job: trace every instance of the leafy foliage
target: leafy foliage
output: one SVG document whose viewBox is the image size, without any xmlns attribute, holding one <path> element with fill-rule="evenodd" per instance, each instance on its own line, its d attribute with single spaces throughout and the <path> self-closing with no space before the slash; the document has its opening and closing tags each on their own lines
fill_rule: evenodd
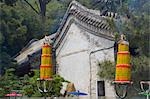
<svg viewBox="0 0 150 99">
<path fill-rule="evenodd" d="M 24 94 L 22 95 L 26 95 L 30 97 L 32 96 L 34 97 L 38 97 L 43 96 L 42 93 L 39 92 L 37 86 L 37 78 L 39 78 L 39 70 L 34 70 L 34 74 L 36 74 L 32 77 L 28 77 L 30 76 L 26 75 L 23 77 L 18 77 L 14 75 L 14 73 L 15 69 L 11 68 L 12 69 L 7 69 L 5 75 L 1 77 L 0 78 L 1 82 L 0 83 L 0 88 L 1 94 L 0 92 L 0 97 L 3 97 L 4 95 L 9 93 L 14 90 L 15 91 L 19 91 L 17 92 Z M 54 75 L 53 78 L 53 80 L 51 84 L 50 83 L 46 83 L 49 84 L 50 84 L 51 88 L 50 93 L 49 91 L 48 96 L 52 96 L 52 95 L 56 96 L 60 96 L 61 94 L 60 95 L 60 90 L 62 86 L 62 82 L 68 82 L 58 75 Z M 48 86 L 50 85 L 46 85 Z"/>
<path fill-rule="evenodd" d="M 27 75 L 24 76 L 22 82 L 24 86 L 22 88 L 22 93 L 25 95 L 30 96 L 28 97 L 35 96 L 42 96 L 42 94 L 38 91 L 37 86 L 37 79 L 39 76 L 39 70 L 34 70 L 34 74 L 36 74 L 32 77 L 30 77 Z"/>
<path fill-rule="evenodd" d="M 5 75 L 1 77 L 0 78 L 0 82 L 1 80 L 0 85 L 0 91 L 1 89 L 0 97 L 4 96 L 6 94 L 10 93 L 12 89 L 13 90 L 20 90 L 21 86 L 20 88 L 20 80 L 19 82 L 18 77 L 14 76 L 14 74 L 13 74 L 15 70 L 16 69 L 12 68 L 7 70 L 6 69 Z"/>
<path fill-rule="evenodd" d="M 36 71 L 35 75 L 36 74 L 34 77 L 28 78 L 30 77 L 26 75 L 26 77 L 24 77 L 24 80 L 26 84 L 23 88 L 23 93 L 24 95 L 33 96 L 37 96 L 35 97 L 39 96 L 37 97 L 42 96 L 43 96 L 42 93 L 39 92 L 37 88 L 37 79 L 39 76 L 39 71 Z M 48 97 L 53 96 L 60 96 L 61 95 L 60 92 L 62 86 L 62 82 L 68 82 L 61 77 L 62 76 L 57 75 L 53 75 L 53 78 L 52 83 L 46 82 L 47 87 L 51 86 L 50 87 L 49 92 L 48 91 L 47 96 L 50 96 Z"/>
<path fill-rule="evenodd" d="M 131 60 L 132 64 L 131 62 L 132 68 L 132 76 L 133 74 L 132 78 L 134 82 L 138 82 L 142 80 L 144 81 L 149 80 L 150 80 L 149 73 L 150 73 L 150 69 L 148 68 L 150 68 L 149 61 L 149 57 L 144 56 L 140 56 L 138 57 L 134 57 L 130 58 L 133 60 Z"/>
<path fill-rule="evenodd" d="M 49 93 L 47 93 L 51 96 L 57 96 L 55 97 L 61 96 L 60 91 L 62 87 L 62 82 L 69 82 L 65 80 L 65 79 L 58 75 L 53 75 L 53 80 L 51 85 L 52 87 Z"/>
<path fill-rule="evenodd" d="M 12 6 L 18 1 L 16 0 L 1 0 L 1 2 L 3 2 L 7 5 Z"/>
<path fill-rule="evenodd" d="M 149 14 L 147 11 L 148 10 L 150 5 L 149 6 L 148 0 L 140 1 L 142 0 L 133 0 L 135 1 L 130 0 L 126 0 L 126 2 L 123 2 L 121 9 L 120 7 L 117 13 L 119 15 L 117 20 L 111 19 L 109 19 L 107 20 L 113 32 L 118 32 L 118 34 L 120 34 L 122 33 L 126 35 L 127 39 L 130 43 L 130 47 L 133 48 L 134 48 L 135 51 L 133 52 L 139 53 L 137 54 L 142 55 L 148 56 L 150 55 L 149 44 L 149 39 L 150 35 L 149 30 L 150 19 Z M 138 5 L 140 6 L 137 6 Z"/>
<path fill-rule="evenodd" d="M 24 7 L 19 2 L 15 2 L 16 4 L 17 5 L 10 6 L 4 3 L 0 3 L 0 19 L 1 17 L 0 26 L 0 53 L 1 51 L 0 60 L 1 60 L 0 65 L 0 75 L 3 74 L 4 70 L 8 68 L 14 64 L 17 64 L 15 63 L 14 63 L 11 57 L 13 56 L 21 50 L 27 43 L 28 42 L 35 37 L 38 38 L 40 38 L 41 35 L 40 30 L 40 22 L 36 14 L 32 11 L 28 9 L 26 10 L 21 8 Z M 12 1 L 14 0 L 9 0 Z"/>
<path fill-rule="evenodd" d="M 99 66 L 99 70 L 98 75 L 103 78 L 108 79 L 114 79 L 115 73 L 115 64 L 109 60 L 104 60 L 104 61 L 99 63 L 98 66 Z"/>
<path fill-rule="evenodd" d="M 26 12 L 20 8 L 22 8 L 22 6 L 17 6 L 17 5 L 13 7 L 11 6 L 9 6 L 2 4 L 1 3 L 2 7 L 0 9 L 0 15 L 1 19 L 0 26 L 1 27 L 0 30 L 2 34 L 4 40 L 2 44 L 2 51 L 4 51 L 8 53 L 11 56 L 15 55 L 19 50 L 25 46 L 26 42 L 27 42 L 35 37 L 38 37 L 35 35 L 39 34 L 40 30 L 40 24 L 39 19 L 34 16 L 38 16 L 37 15 L 31 11 L 27 12 Z M 26 14 L 30 12 L 31 13 L 30 15 Z M 20 9 L 19 11 L 16 9 Z"/>
<path fill-rule="evenodd" d="M 0 55 L 1 53 L 0 58 L 0 75 L 6 73 L 4 71 L 8 68 L 14 68 L 18 66 L 16 62 L 6 53 L 5 52 L 1 52 Z"/>
<path fill-rule="evenodd" d="M 133 16 L 132 20 L 131 18 L 132 21 L 127 21 L 129 22 L 124 25 L 124 30 L 127 34 L 127 37 L 130 43 L 130 46 L 133 47 L 137 48 L 137 50 L 139 53 L 139 55 L 144 55 L 148 56 L 150 55 L 149 50 L 150 52 L 149 47 L 149 36 L 150 36 L 149 32 L 149 28 L 148 24 L 150 24 L 150 20 L 149 22 L 150 19 L 148 15 L 145 14 L 141 16 Z"/>
</svg>

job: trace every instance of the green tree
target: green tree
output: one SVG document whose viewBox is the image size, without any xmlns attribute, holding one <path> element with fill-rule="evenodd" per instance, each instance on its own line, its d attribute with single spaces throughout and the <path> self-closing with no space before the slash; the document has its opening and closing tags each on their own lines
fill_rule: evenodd
<svg viewBox="0 0 150 99">
<path fill-rule="evenodd" d="M 1 17 L 0 26 L 0 53 L 1 51 L 0 60 L 1 58 L 0 65 L 0 74 L 5 72 L 3 72 L 3 71 L 13 65 L 12 63 L 13 63 L 12 57 L 18 53 L 31 39 L 36 38 L 41 38 L 43 35 L 41 31 L 41 24 L 38 18 L 38 17 L 35 12 L 34 12 L 28 8 L 26 9 L 22 9 L 26 7 L 25 5 L 21 5 L 23 4 L 19 2 L 21 1 L 19 1 L 15 2 L 15 5 L 11 6 L 7 5 L 4 3 L 0 3 L 0 19 Z"/>
<path fill-rule="evenodd" d="M 18 1 L 16 0 L 1 0 L 0 2 L 3 2 L 7 5 L 12 6 Z"/>
<path fill-rule="evenodd" d="M 133 47 L 137 48 L 137 50 L 140 55 L 144 55 L 148 56 L 150 55 L 149 51 L 150 53 L 149 46 L 149 39 L 150 35 L 149 30 L 149 25 L 147 24 L 150 24 L 150 17 L 148 15 L 144 14 L 140 16 L 136 16 L 134 15 L 126 24 L 125 22 L 124 29 L 123 31 L 125 32 L 128 39 L 130 43 L 130 46 Z"/>
<path fill-rule="evenodd" d="M 35 75 L 32 77 L 27 76 L 29 75 L 25 75 L 23 82 L 24 84 L 23 89 L 23 93 L 24 95 L 33 96 L 37 96 L 35 97 L 39 96 L 43 96 L 42 93 L 41 94 L 37 88 L 37 78 L 39 78 L 39 71 L 37 70 L 33 71 L 35 72 Z M 53 75 L 53 79 L 51 83 L 47 82 L 46 81 L 46 86 L 50 86 L 51 87 L 48 93 L 47 92 L 47 96 L 51 97 L 52 96 L 58 96 L 62 95 L 60 93 L 60 91 L 62 87 L 62 82 L 69 82 L 63 79 L 65 78 L 60 77 L 62 76 L 57 75 Z"/>
<path fill-rule="evenodd" d="M 9 68 L 11 69 L 7 69 L 4 76 L 0 77 L 0 82 L 1 80 L 0 85 L 0 91 L 1 89 L 0 97 L 2 97 L 6 94 L 10 93 L 12 90 L 17 90 L 15 89 L 20 90 L 21 88 L 20 86 L 19 88 L 20 81 L 19 83 L 18 77 L 14 75 L 14 73 L 15 69 L 13 68 Z"/>
</svg>

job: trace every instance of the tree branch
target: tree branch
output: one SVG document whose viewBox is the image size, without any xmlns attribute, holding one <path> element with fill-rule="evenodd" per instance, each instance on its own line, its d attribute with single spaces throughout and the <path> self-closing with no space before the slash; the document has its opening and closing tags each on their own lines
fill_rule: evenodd
<svg viewBox="0 0 150 99">
<path fill-rule="evenodd" d="M 40 12 L 40 9 L 38 4 L 35 0 L 35 3 L 38 9 L 38 12 Z"/>
<path fill-rule="evenodd" d="M 27 0 L 23 0 L 36 12 L 38 15 L 39 13 Z"/>
<path fill-rule="evenodd" d="M 46 8 L 46 0 L 39 0 L 40 8 L 41 13 L 40 11 L 40 13 L 43 18 L 45 16 Z"/>
</svg>

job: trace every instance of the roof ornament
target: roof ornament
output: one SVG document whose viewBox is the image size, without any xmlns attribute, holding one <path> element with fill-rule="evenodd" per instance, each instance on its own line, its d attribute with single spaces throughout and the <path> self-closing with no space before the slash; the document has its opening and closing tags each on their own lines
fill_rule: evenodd
<svg viewBox="0 0 150 99">
<path fill-rule="evenodd" d="M 121 34 L 120 39 L 118 42 L 118 44 L 121 43 L 127 45 L 129 45 L 129 43 L 126 39 L 126 36 L 123 34 Z"/>
<path fill-rule="evenodd" d="M 124 34 L 121 34 L 121 40 L 126 40 L 126 38 Z"/>
<path fill-rule="evenodd" d="M 43 43 L 45 44 L 46 43 L 49 45 L 51 45 L 52 41 L 50 37 L 45 35 Z"/>
</svg>

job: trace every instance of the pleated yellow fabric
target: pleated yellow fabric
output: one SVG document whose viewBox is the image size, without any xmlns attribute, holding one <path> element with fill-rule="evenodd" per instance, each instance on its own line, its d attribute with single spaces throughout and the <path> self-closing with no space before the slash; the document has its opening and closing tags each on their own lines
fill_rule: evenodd
<svg viewBox="0 0 150 99">
<path fill-rule="evenodd" d="M 42 47 L 41 64 L 40 67 L 40 79 L 51 79 L 52 77 L 52 47 L 46 43 L 44 43 L 44 45 Z"/>
<path fill-rule="evenodd" d="M 117 61 L 116 64 L 117 62 L 116 66 L 116 70 L 115 81 L 117 82 L 124 83 L 122 82 L 127 82 L 131 81 L 131 70 L 130 59 L 129 44 L 127 41 L 121 40 L 118 45 Z"/>
</svg>

